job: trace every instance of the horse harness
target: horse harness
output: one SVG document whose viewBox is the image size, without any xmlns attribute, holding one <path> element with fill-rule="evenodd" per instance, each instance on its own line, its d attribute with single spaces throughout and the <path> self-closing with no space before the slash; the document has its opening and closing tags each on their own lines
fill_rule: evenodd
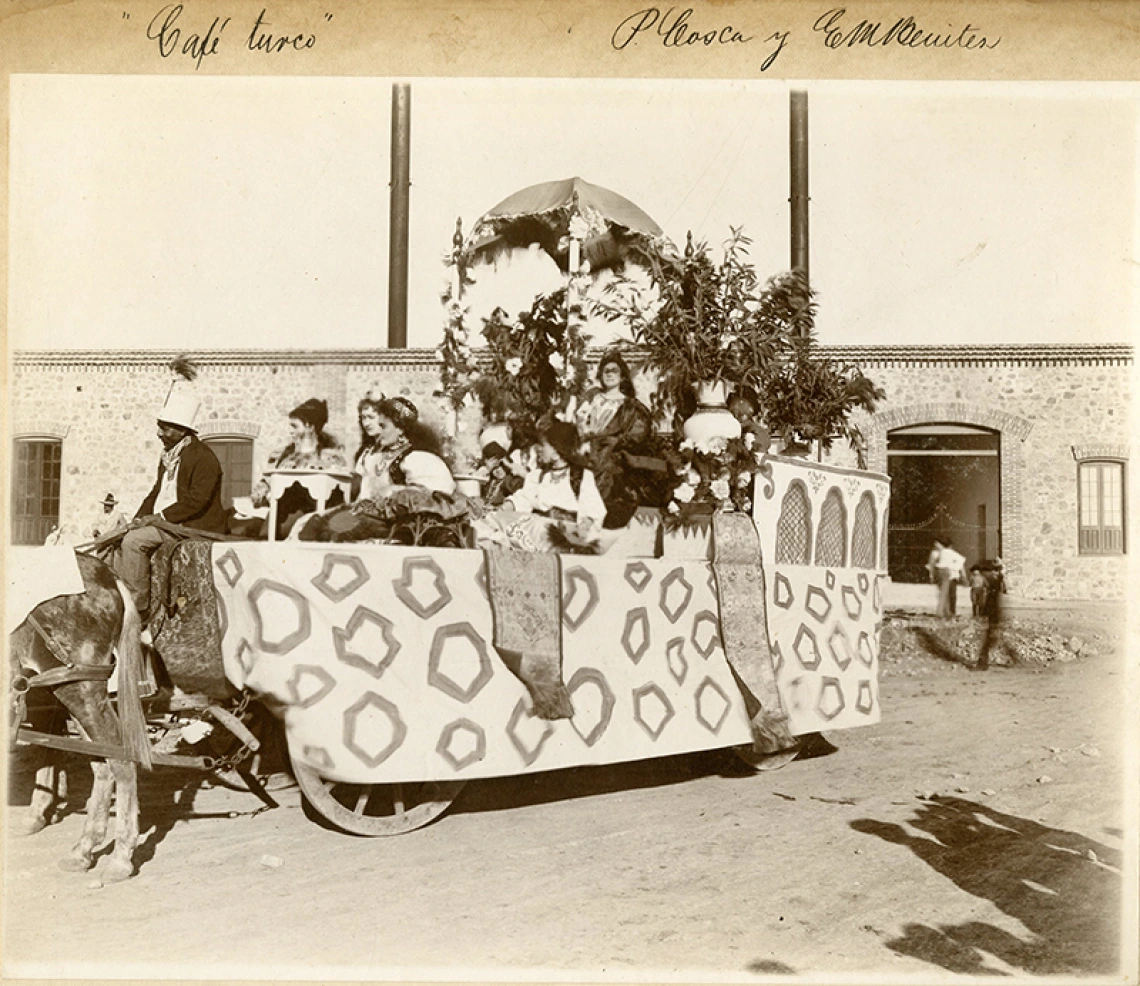
<svg viewBox="0 0 1140 986">
<path fill-rule="evenodd" d="M 15 696 L 22 715 L 26 692 L 33 688 L 53 688 L 66 684 L 82 681 L 108 681 L 114 671 L 114 665 L 76 665 L 33 615 L 29 615 L 26 621 L 39 636 L 53 656 L 60 662 L 61 666 L 27 676 L 22 674 L 13 678 L 11 689 Z"/>
</svg>

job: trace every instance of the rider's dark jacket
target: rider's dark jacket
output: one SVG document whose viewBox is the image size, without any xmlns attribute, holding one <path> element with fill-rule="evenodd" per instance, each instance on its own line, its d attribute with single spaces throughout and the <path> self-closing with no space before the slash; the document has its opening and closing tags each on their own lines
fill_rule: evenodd
<svg viewBox="0 0 1140 986">
<path fill-rule="evenodd" d="M 180 454 L 176 486 L 177 501 L 166 508 L 160 514 L 166 521 L 200 530 L 224 534 L 226 529 L 226 515 L 221 499 L 222 471 L 219 461 L 211 449 L 194 435 Z M 154 513 L 154 505 L 161 489 L 164 468 L 160 460 L 155 485 L 142 503 L 136 515 L 142 517 Z"/>
</svg>

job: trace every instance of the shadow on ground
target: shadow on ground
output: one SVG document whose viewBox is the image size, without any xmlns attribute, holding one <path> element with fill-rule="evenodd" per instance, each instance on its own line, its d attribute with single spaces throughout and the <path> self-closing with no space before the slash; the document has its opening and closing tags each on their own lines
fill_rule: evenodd
<svg viewBox="0 0 1140 986">
<path fill-rule="evenodd" d="M 735 776 L 741 772 L 752 773 L 751 768 L 744 766 L 739 770 L 731 750 L 715 750 L 618 764 L 574 767 L 534 774 L 484 779 L 468 784 L 461 797 L 451 809 L 452 814 L 502 810 L 526 806 L 533 806 L 622 791 L 681 784 L 703 776 Z"/>
<path fill-rule="evenodd" d="M 918 808 L 909 825 L 925 835 L 912 835 L 900 825 L 864 818 L 850 822 L 854 830 L 903 846 L 970 895 L 992 901 L 1002 912 L 1021 922 L 1030 934 L 1025 938 L 980 920 L 934 927 L 918 923 L 906 924 L 903 935 L 885 944 L 896 953 L 916 958 L 956 973 L 1001 975 L 1001 970 L 986 962 L 991 955 L 1032 975 L 1081 974 L 1111 974 L 1119 968 L 1120 852 L 1075 833 L 1052 828 L 971 801 L 952 797 L 934 797 Z"/>
</svg>

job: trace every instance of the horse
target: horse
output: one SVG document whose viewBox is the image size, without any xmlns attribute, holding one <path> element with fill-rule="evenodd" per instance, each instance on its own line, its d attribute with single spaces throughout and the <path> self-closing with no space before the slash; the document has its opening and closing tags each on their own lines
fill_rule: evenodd
<svg viewBox="0 0 1140 986">
<path fill-rule="evenodd" d="M 92 760 L 94 782 L 86 808 L 86 820 L 79 841 L 58 864 L 66 871 L 83 872 L 91 869 L 106 838 L 113 794 L 117 805 L 113 853 L 99 875 L 104 883 L 125 880 L 134 874 L 133 857 L 139 840 L 137 763 L 150 770 L 151 754 L 138 686 L 143 667 L 141 619 L 130 592 L 108 565 L 90 554 L 75 553 L 85 592 L 59 596 L 40 603 L 8 637 L 12 708 L 10 745 L 14 745 L 28 687 L 49 687 L 91 742 L 123 751 L 125 759 Z M 111 703 L 107 678 L 118 657 L 118 714 Z M 32 818 L 31 830 L 42 828 L 37 817 Z M 42 802 L 33 804 L 34 813 L 43 810 Z"/>
</svg>

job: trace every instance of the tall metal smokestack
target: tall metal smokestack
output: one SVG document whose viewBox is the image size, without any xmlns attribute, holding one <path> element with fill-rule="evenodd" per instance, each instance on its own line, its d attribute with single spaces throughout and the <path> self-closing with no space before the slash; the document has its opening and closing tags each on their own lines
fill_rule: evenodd
<svg viewBox="0 0 1140 986">
<path fill-rule="evenodd" d="M 392 86 L 391 139 L 390 223 L 388 310 L 388 348 L 407 348 L 407 336 L 410 159 L 410 85 L 397 83 Z"/>
<path fill-rule="evenodd" d="M 809 198 L 808 97 L 805 91 L 791 91 L 790 96 L 790 180 L 791 268 L 803 270 L 805 277 L 809 277 Z"/>
</svg>

